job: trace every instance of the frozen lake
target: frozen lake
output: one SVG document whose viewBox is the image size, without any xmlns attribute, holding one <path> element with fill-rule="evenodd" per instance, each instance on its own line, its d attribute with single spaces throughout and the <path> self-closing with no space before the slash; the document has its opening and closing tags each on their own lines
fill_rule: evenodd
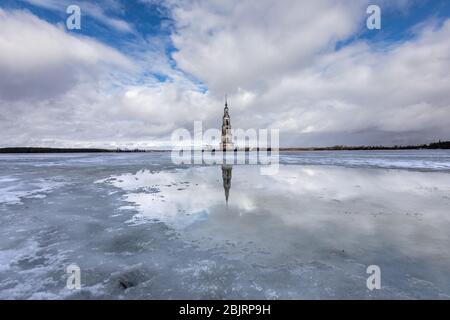
<svg viewBox="0 0 450 320">
<path fill-rule="evenodd" d="M 450 298 L 450 151 L 418 151 L 299 152 L 281 154 L 279 173 L 272 176 L 263 176 L 257 165 L 211 166 L 177 166 L 171 163 L 170 153 L 0 155 L 0 299 L 184 299 L 246 299 L 358 298 L 369 299 Z M 81 290 L 66 289 L 66 266 L 77 264 L 81 270 Z M 366 267 L 377 264 L 381 270 L 381 289 L 371 291 L 366 288 Z"/>
</svg>

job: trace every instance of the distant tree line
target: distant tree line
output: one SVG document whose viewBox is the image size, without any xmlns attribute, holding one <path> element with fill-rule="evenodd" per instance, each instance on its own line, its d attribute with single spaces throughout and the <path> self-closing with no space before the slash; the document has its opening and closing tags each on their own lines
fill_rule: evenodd
<svg viewBox="0 0 450 320">
<path fill-rule="evenodd" d="M 133 152 L 147 152 L 147 150 L 135 149 L 111 149 L 89 148 L 53 148 L 31 147 L 12 147 L 8 148 L 0 148 L 0 153 L 110 153 Z"/>
<path fill-rule="evenodd" d="M 95 152 L 93 153 L 102 152 L 113 152 L 112 150 L 93 148 L 51 148 L 31 147 L 13 147 L 9 148 L 1 148 L 0 153 L 86 153 Z"/>
<path fill-rule="evenodd" d="M 426 146 L 426 148 L 431 149 L 450 149 L 450 141 L 441 141 L 434 143 L 430 143 L 430 144 Z"/>
<path fill-rule="evenodd" d="M 169 151 L 167 150 L 155 150 L 133 149 L 111 149 L 89 148 L 51 148 L 29 147 L 12 147 L 8 148 L 0 148 L 0 153 L 127 153 L 150 152 L 158 152 Z M 280 148 L 279 151 L 316 151 L 339 150 L 402 150 L 425 149 L 450 149 L 450 141 L 439 141 L 428 144 L 416 145 L 400 146 L 396 145 L 391 147 L 387 146 L 346 146 L 340 145 L 329 147 L 318 147 L 302 148 L 298 147 L 294 148 Z M 250 151 L 246 147 L 245 151 Z M 271 151 L 269 147 L 267 151 Z"/>
<path fill-rule="evenodd" d="M 381 146 L 383 145 L 375 146 L 350 146 L 338 145 L 330 147 L 322 147 L 300 148 L 280 148 L 280 151 L 316 151 L 339 150 L 403 150 L 426 149 L 450 149 L 450 141 L 438 141 L 440 142 L 429 143 L 431 144 L 413 145 L 401 146 L 397 145 L 393 146 Z"/>
</svg>

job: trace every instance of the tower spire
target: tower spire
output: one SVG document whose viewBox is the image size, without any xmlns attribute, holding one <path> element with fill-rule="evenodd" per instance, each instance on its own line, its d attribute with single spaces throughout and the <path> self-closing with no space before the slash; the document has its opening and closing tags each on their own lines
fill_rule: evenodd
<svg viewBox="0 0 450 320">
<path fill-rule="evenodd" d="M 230 117 L 228 107 L 227 95 L 225 95 L 225 104 L 223 118 L 222 131 L 222 135 L 221 139 L 220 148 L 222 151 L 233 150 L 234 146 L 232 140 Z"/>
</svg>

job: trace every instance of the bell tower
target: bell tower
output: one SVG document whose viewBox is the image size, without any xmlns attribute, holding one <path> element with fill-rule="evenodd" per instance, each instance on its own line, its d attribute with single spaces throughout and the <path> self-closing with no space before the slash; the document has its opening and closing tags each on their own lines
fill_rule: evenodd
<svg viewBox="0 0 450 320">
<path fill-rule="evenodd" d="M 225 98 L 225 105 L 223 118 L 222 131 L 220 147 L 220 150 L 225 151 L 230 151 L 234 150 L 234 145 L 232 141 L 231 126 L 230 116 L 228 107 L 227 98 Z"/>
</svg>

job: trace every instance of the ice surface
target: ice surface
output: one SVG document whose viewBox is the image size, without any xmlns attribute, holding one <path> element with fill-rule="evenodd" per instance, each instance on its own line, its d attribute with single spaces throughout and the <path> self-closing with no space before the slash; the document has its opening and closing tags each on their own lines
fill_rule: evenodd
<svg viewBox="0 0 450 320">
<path fill-rule="evenodd" d="M 36 179 L 26 181 L 16 178 L 6 176 L 1 178 L 0 179 L 0 204 L 18 204 L 22 203 L 21 199 L 26 198 L 45 198 L 47 193 L 59 187 L 64 184 L 63 180 L 62 178 Z"/>
<path fill-rule="evenodd" d="M 224 170 L 221 166 L 174 166 L 169 153 L 44 155 L 0 155 L 0 299 L 83 299 L 106 298 L 120 299 L 233 298 L 291 299 L 304 298 L 450 298 L 450 214 L 450 153 L 443 151 L 403 151 L 399 152 L 346 152 L 290 153 L 282 154 L 279 174 L 264 177 L 257 166 L 237 165 Z M 380 265 L 382 273 L 382 290 L 369 291 L 366 287 L 366 267 L 373 264 Z M 80 265 L 82 290 L 67 290 L 65 268 L 72 263 Z M 229 193 L 228 203 L 225 197 L 226 188 Z"/>
<path fill-rule="evenodd" d="M 450 153 L 446 150 L 397 150 L 395 151 L 334 151 L 312 152 L 286 152 L 282 154 L 281 162 L 286 164 L 313 165 L 334 165 L 350 167 L 380 168 L 395 169 L 408 169 L 426 171 L 450 171 Z"/>
</svg>

